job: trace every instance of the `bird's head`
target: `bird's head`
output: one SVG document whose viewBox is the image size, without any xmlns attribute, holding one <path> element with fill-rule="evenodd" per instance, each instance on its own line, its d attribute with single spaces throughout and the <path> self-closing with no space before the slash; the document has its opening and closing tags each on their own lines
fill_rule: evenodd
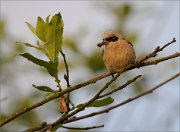
<svg viewBox="0 0 180 132">
<path fill-rule="evenodd" d="M 110 44 L 114 44 L 118 41 L 122 39 L 123 39 L 121 35 L 119 33 L 111 31 L 106 31 L 108 32 L 105 32 L 102 36 L 103 41 L 102 42 L 97 44 L 98 48 L 99 47 Z"/>
</svg>

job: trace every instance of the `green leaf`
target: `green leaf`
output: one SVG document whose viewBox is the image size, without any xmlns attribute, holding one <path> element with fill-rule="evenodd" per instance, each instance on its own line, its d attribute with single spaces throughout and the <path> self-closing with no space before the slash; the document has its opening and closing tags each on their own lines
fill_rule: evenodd
<svg viewBox="0 0 180 132">
<path fill-rule="evenodd" d="M 97 100 L 90 104 L 88 107 L 100 107 L 108 105 L 114 102 L 114 99 L 110 97 L 108 97 L 106 98 L 101 100 Z"/>
<path fill-rule="evenodd" d="M 48 67 L 46 67 L 51 76 L 55 77 L 57 75 L 58 71 L 57 69 L 58 65 L 58 61 L 56 61 L 54 62 L 50 61 L 47 66 Z"/>
<path fill-rule="evenodd" d="M 36 30 L 35 29 L 30 23 L 26 22 L 26 24 L 31 31 L 35 34 L 36 34 Z"/>
<path fill-rule="evenodd" d="M 89 105 L 86 107 L 100 107 L 108 105 L 114 102 L 114 99 L 110 97 L 105 98 L 100 100 L 97 100 L 93 102 Z M 84 104 L 80 104 L 76 107 L 78 108 L 82 107 Z"/>
<path fill-rule="evenodd" d="M 52 62 L 53 61 L 48 62 L 37 58 L 28 53 L 23 53 L 25 54 L 20 54 L 21 56 L 38 65 L 46 68 L 50 75 L 54 77 L 56 76 L 58 72 L 57 68 L 58 64 L 58 61 Z"/>
<path fill-rule="evenodd" d="M 48 63 L 48 62 L 45 61 L 37 58 L 28 53 L 22 53 L 24 54 L 19 54 L 22 56 L 32 62 L 40 66 L 42 66 L 47 67 Z"/>
<path fill-rule="evenodd" d="M 29 47 L 32 47 L 39 50 L 42 50 L 42 46 L 41 48 L 40 45 L 35 46 L 35 45 L 29 43 L 17 42 L 15 43 L 19 44 L 23 44 Z"/>
<path fill-rule="evenodd" d="M 61 50 L 62 46 L 63 30 L 63 26 L 64 26 L 62 18 L 60 13 L 56 14 L 52 17 L 52 18 L 49 24 L 47 25 L 46 32 L 45 41 L 46 39 L 45 47 L 47 51 L 49 58 L 52 61 L 56 60 L 55 59 L 58 55 Z"/>
<path fill-rule="evenodd" d="M 47 17 L 45 21 L 40 17 L 38 17 L 36 25 L 36 29 L 34 29 L 34 28 L 31 24 L 27 23 L 26 23 L 30 30 L 43 42 L 43 46 L 41 47 L 41 51 L 45 54 L 47 55 L 50 60 L 51 61 L 55 62 L 56 57 L 58 56 L 60 51 L 61 51 L 62 46 L 63 32 L 63 28 L 64 26 L 62 18 L 60 13 L 56 13 L 52 18 L 50 22 L 49 21 L 49 17 L 51 16 L 47 16 Z"/>
<path fill-rule="evenodd" d="M 50 15 L 46 18 L 46 24 L 50 23 L 49 22 L 49 19 Z"/>
<path fill-rule="evenodd" d="M 36 34 L 39 39 L 44 42 L 46 42 L 45 38 L 46 30 L 46 24 L 42 18 L 40 17 L 38 17 L 36 27 Z"/>
<path fill-rule="evenodd" d="M 30 44 L 30 43 L 16 42 L 17 43 L 26 45 L 26 46 L 34 48 L 42 52 L 47 56 L 48 56 L 47 52 L 44 47 L 45 46 L 43 46 L 40 44 L 39 44 L 38 40 L 36 44 L 37 45 Z"/>
<path fill-rule="evenodd" d="M 52 93 L 56 92 L 50 88 L 46 86 L 37 86 L 33 84 L 32 85 L 33 87 L 41 91 L 48 92 L 54 92 Z"/>
<path fill-rule="evenodd" d="M 55 51 L 55 38 L 54 40 L 55 36 L 55 30 L 52 25 L 48 24 L 46 31 L 46 38 L 45 36 L 46 41 L 45 48 L 49 58 L 51 61 L 54 61 Z"/>
</svg>

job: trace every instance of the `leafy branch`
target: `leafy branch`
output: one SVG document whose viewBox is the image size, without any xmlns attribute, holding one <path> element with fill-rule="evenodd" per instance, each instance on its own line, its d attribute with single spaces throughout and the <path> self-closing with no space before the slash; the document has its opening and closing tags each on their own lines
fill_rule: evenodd
<svg viewBox="0 0 180 132">
<path fill-rule="evenodd" d="M 100 80 L 111 75 L 113 73 L 109 72 L 106 72 L 108 73 L 105 73 L 99 76 L 89 80 L 81 83 L 74 86 L 68 87 L 64 90 L 60 92 L 56 93 L 55 94 L 50 96 L 45 99 L 34 104 L 33 105 L 23 109 L 23 110 L 16 112 L 10 116 L 8 117 L 0 123 L 0 126 L 2 126 L 6 124 L 12 120 L 25 113 L 46 103 L 54 99 L 58 98 L 63 95 L 71 92 L 80 88 L 84 88 L 82 87 L 95 83 Z M 138 68 L 150 65 L 155 65 L 159 63 L 170 59 L 175 58 L 180 56 L 180 53 L 174 53 L 174 54 L 164 57 L 151 61 L 145 62 L 142 64 L 142 62 L 139 66 L 138 63 L 132 65 L 125 68 L 124 68 L 123 72 L 137 68 Z"/>
<path fill-rule="evenodd" d="M 44 104 L 54 99 L 61 97 L 61 96 L 76 90 L 80 88 L 84 88 L 82 87 L 95 83 L 100 80 L 111 75 L 112 73 L 110 72 L 106 72 L 108 73 L 105 73 L 97 77 L 91 79 L 87 81 L 77 84 L 78 85 L 68 87 L 64 90 L 60 92 L 58 92 L 34 104 L 19 111 L 14 113 L 8 117 L 4 120 L 0 122 L 0 126 L 2 126 L 13 120 L 23 114 Z M 180 53 L 174 53 L 174 54 L 164 57 L 151 61 L 145 62 L 142 64 L 138 65 L 138 63 L 132 65 L 127 67 L 123 70 L 124 72 L 130 70 L 137 68 L 138 68 L 150 65 L 155 65 L 161 62 L 163 62 L 167 60 L 175 58 L 180 56 Z"/>
<path fill-rule="evenodd" d="M 65 124 L 87 118 L 101 114 L 106 113 L 116 108 L 126 104 L 152 92 L 160 87 L 165 84 L 171 81 L 180 75 L 180 72 L 167 80 L 152 88 L 124 101 L 103 110 L 96 112 L 91 113 L 78 117 L 76 115 L 87 108 L 92 107 L 102 107 L 113 103 L 114 99 L 110 95 L 116 92 L 120 91 L 141 77 L 143 75 L 136 75 L 133 79 L 127 80 L 127 82 L 110 91 L 111 92 L 105 92 L 106 88 L 107 90 L 111 84 L 118 79 L 120 75 L 131 70 L 151 65 L 155 65 L 161 62 L 163 62 L 180 56 L 179 52 L 163 57 L 152 60 L 149 59 L 157 56 L 159 52 L 163 51 L 166 48 L 170 45 L 176 42 L 175 37 L 168 43 L 161 47 L 160 46 L 156 47 L 154 51 L 146 55 L 145 57 L 133 64 L 124 68 L 121 72 L 118 73 L 106 83 L 102 87 L 91 99 L 86 102 L 79 104 L 75 107 L 70 98 L 70 94 L 71 92 L 97 82 L 115 73 L 107 72 L 103 74 L 86 81 L 85 81 L 73 86 L 70 85 L 69 70 L 65 54 L 62 50 L 63 22 L 62 18 L 60 13 L 53 15 L 52 20 L 48 20 L 50 16 L 47 17 L 45 21 L 40 17 L 38 17 L 36 27 L 35 29 L 31 24 L 27 23 L 27 25 L 32 32 L 38 37 L 41 42 L 41 45 L 39 42 L 35 45 L 27 43 L 21 43 L 36 49 L 44 54 L 48 57 L 49 61 L 42 60 L 28 53 L 20 54 L 23 57 L 37 65 L 42 67 L 46 69 L 51 76 L 55 79 L 55 83 L 57 84 L 58 90 L 54 90 L 46 86 L 37 86 L 33 84 L 33 87 L 44 92 L 50 92 L 54 94 L 32 105 L 12 114 L 4 120 L 0 122 L 0 126 L 3 126 L 8 123 L 25 113 L 43 105 L 48 102 L 57 98 L 60 98 L 60 110 L 63 114 L 59 118 L 59 119 L 53 122 L 48 124 L 45 122 L 39 126 L 24 130 L 28 132 L 40 130 L 41 131 L 51 130 L 54 131 L 60 128 L 72 129 L 77 130 L 85 130 L 97 128 L 104 127 L 104 125 L 88 127 L 81 128 L 79 127 L 68 127 L 63 125 Z M 58 66 L 59 62 L 58 58 L 59 52 L 62 55 L 66 71 L 66 73 L 64 76 L 67 86 L 66 88 L 62 88 L 60 84 L 60 80 L 58 77 Z M 69 104 L 71 104 L 73 108 L 71 110 Z"/>
</svg>

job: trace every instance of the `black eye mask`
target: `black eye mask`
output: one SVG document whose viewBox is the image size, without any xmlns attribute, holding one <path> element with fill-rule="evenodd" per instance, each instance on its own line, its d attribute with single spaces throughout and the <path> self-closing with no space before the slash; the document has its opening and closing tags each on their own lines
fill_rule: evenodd
<svg viewBox="0 0 180 132">
<path fill-rule="evenodd" d="M 111 37 L 104 39 L 109 42 L 114 42 L 118 40 L 118 37 L 114 36 L 111 36 Z"/>
</svg>

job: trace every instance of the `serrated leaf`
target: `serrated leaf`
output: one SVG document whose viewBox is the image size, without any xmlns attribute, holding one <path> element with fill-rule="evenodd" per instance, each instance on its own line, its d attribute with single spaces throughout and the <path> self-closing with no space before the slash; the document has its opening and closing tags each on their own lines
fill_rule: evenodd
<svg viewBox="0 0 180 132">
<path fill-rule="evenodd" d="M 112 97 L 108 97 L 100 100 L 97 100 L 93 102 L 89 105 L 86 107 L 100 107 L 108 105 L 114 102 L 114 99 Z M 78 108 L 82 107 L 84 104 L 80 104 L 76 107 Z"/>
<path fill-rule="evenodd" d="M 26 24 L 31 31 L 35 34 L 36 34 L 36 30 L 35 29 L 30 23 L 26 22 Z"/>
<path fill-rule="evenodd" d="M 33 84 L 32 85 L 33 87 L 41 91 L 47 92 L 51 92 L 53 93 L 56 92 L 47 86 L 37 86 Z"/>
<path fill-rule="evenodd" d="M 25 54 L 20 54 L 21 56 L 38 65 L 41 66 L 45 67 L 51 76 L 55 77 L 57 75 L 58 69 L 57 71 L 58 61 L 53 62 L 51 61 L 49 62 L 39 59 L 28 53 L 23 53 Z"/>
<path fill-rule="evenodd" d="M 46 24 L 42 18 L 40 17 L 38 17 L 36 27 L 36 34 L 39 39 L 45 43 L 46 42 L 45 38 L 46 30 Z"/>
</svg>

